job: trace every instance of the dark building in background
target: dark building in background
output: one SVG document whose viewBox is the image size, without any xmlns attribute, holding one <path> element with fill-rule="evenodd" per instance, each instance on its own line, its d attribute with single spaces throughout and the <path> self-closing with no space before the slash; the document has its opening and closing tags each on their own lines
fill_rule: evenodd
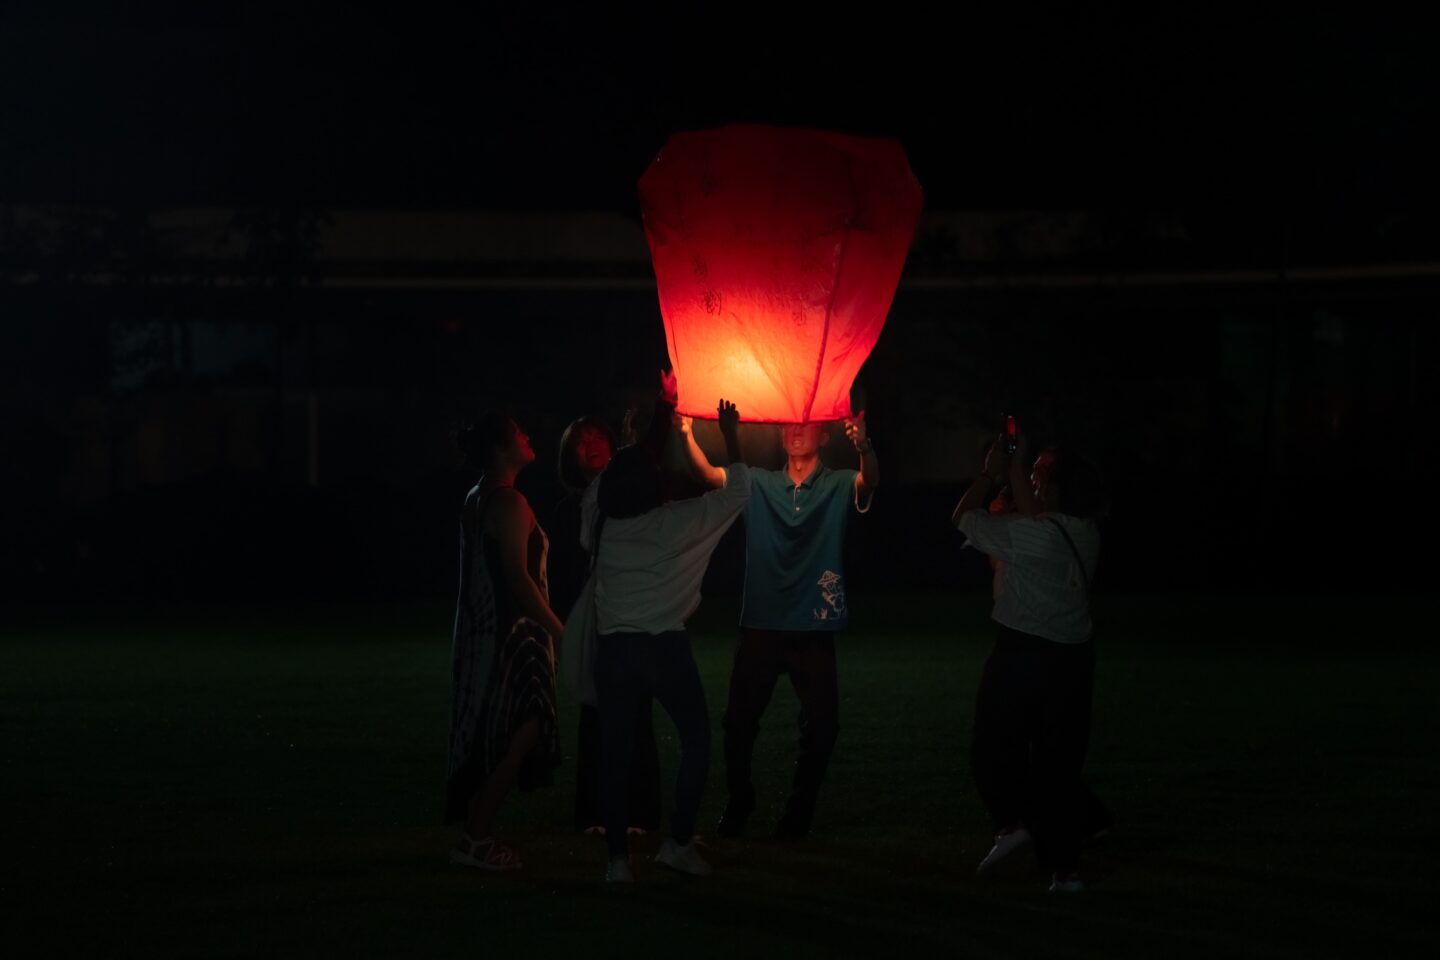
<svg viewBox="0 0 1440 960">
<path fill-rule="evenodd" d="M 0 578 L 17 599 L 118 598 L 192 600 L 449 595 L 453 585 L 455 508 L 468 483 L 451 445 L 456 426 L 485 407 L 506 406 L 523 420 L 542 457 L 522 478 L 541 513 L 557 494 L 552 455 L 565 422 L 587 412 L 612 418 L 647 398 L 666 349 L 640 225 L 621 214 L 368 210 L 115 209 L 10 205 L 0 209 L 5 525 Z M 933 212 L 925 218 L 884 334 L 856 388 L 884 462 L 885 484 L 877 510 L 855 529 L 858 585 L 936 587 L 984 578 L 945 521 L 1001 412 L 1016 412 L 1039 442 L 1062 442 L 1102 461 L 1116 492 L 1104 581 L 1114 589 L 1387 586 L 1396 574 L 1373 557 L 1401 547 L 1410 531 L 1378 523 L 1358 556 L 1345 525 L 1398 485 L 1421 491 L 1440 474 L 1433 434 L 1435 336 L 1427 322 L 1440 296 L 1440 263 L 1414 259 L 1289 262 L 1284 244 L 1242 243 L 1194 216 L 1119 217 L 1086 212 Z M 763 459 L 768 435 L 756 427 L 746 441 Z M 713 586 L 734 585 L 723 552 Z"/>
</svg>

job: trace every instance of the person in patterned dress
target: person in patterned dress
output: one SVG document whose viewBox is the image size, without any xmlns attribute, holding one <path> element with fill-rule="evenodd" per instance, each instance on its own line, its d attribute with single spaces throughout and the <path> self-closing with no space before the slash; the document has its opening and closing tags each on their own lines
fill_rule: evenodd
<svg viewBox="0 0 1440 960">
<path fill-rule="evenodd" d="M 469 463 L 485 472 L 465 498 L 461 528 L 461 574 L 452 648 L 452 708 L 445 810 L 445 822 L 464 821 L 465 834 L 449 856 L 454 863 L 487 870 L 516 870 L 523 865 L 517 853 L 494 837 L 493 826 L 501 804 L 515 785 L 524 790 L 550 785 L 560 756 L 556 711 L 555 644 L 564 627 L 549 604 L 546 571 L 547 538 L 524 496 L 515 490 L 516 475 L 536 458 L 527 436 L 512 418 L 492 413 L 465 431 L 460 441 Z"/>
</svg>

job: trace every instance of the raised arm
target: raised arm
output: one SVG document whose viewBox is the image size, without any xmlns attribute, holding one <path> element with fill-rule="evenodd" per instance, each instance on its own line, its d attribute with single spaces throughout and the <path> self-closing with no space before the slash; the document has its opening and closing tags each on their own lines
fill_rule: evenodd
<svg viewBox="0 0 1440 960">
<path fill-rule="evenodd" d="M 867 499 L 879 486 L 879 472 L 878 461 L 868 435 L 863 409 L 855 417 L 846 419 L 843 423 L 847 437 L 851 440 L 860 456 L 860 469 L 856 478 L 857 499 Z"/>
<path fill-rule="evenodd" d="M 725 484 L 726 472 L 724 468 L 711 465 L 693 435 L 693 419 L 685 416 L 677 416 L 677 428 L 684 439 L 687 458 L 691 471 L 696 478 L 711 488 L 719 488 Z"/>
<path fill-rule="evenodd" d="M 1010 467 L 1010 456 L 1005 452 L 1003 437 L 994 442 L 987 453 L 981 473 L 969 486 L 956 506 L 952 514 L 952 523 L 958 527 L 963 515 L 972 510 L 983 510 L 987 508 L 988 499 L 993 491 L 999 486 L 999 477 L 1004 476 Z"/>
<path fill-rule="evenodd" d="M 1017 437 L 1016 452 L 1009 460 L 1008 469 L 1004 475 L 1008 477 L 1009 489 L 1016 512 L 1024 516 L 1036 516 L 1043 511 L 1043 506 L 1035 495 L 1034 488 L 1027 473 L 1029 462 L 1027 437 L 1022 432 Z"/>
<path fill-rule="evenodd" d="M 717 407 L 717 419 L 726 447 L 727 462 L 733 464 L 742 462 L 741 451 L 738 436 L 738 426 L 740 418 L 736 405 L 721 398 Z"/>
</svg>

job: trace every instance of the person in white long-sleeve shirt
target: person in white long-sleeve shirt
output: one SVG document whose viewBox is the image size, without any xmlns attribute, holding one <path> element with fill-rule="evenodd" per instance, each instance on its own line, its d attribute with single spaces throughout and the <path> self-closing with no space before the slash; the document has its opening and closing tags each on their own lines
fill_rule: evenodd
<svg viewBox="0 0 1440 960">
<path fill-rule="evenodd" d="M 596 555 L 596 609 L 599 636 L 595 676 L 601 727 L 600 811 L 609 854 L 606 878 L 614 883 L 633 880 L 628 858 L 625 811 L 636 702 L 653 696 L 676 724 L 682 755 L 676 781 L 670 837 L 664 841 L 656 861 L 687 874 L 708 875 L 712 870 L 692 844 L 700 800 L 708 773 L 711 736 L 708 710 L 685 624 L 699 606 L 701 584 L 713 550 L 749 500 L 752 478 L 743 463 L 720 469 L 701 462 L 696 467 L 715 488 L 695 498 L 663 502 L 659 460 L 659 451 L 636 445 L 621 450 L 612 460 L 583 506 L 582 544 Z M 685 428 L 692 461 L 704 459 Z M 663 400 L 654 416 L 671 418 L 671 406 Z"/>
<path fill-rule="evenodd" d="M 990 448 L 984 470 L 959 501 L 952 518 L 971 546 L 989 555 L 995 568 L 993 618 L 1000 629 L 996 644 L 985 665 L 977 697 L 970 759 L 977 788 L 996 825 L 995 845 L 978 868 L 982 876 L 998 872 L 1033 840 L 1036 854 L 1054 870 L 1052 891 L 1075 891 L 1082 888 L 1076 868 L 1083 838 L 1107 825 L 1108 816 L 1080 778 L 1089 739 L 1094 661 L 1089 592 L 1099 554 L 1100 534 L 1096 519 L 1104 503 L 1098 474 L 1080 458 L 1048 450 L 1037 459 L 1029 477 L 1025 476 L 1027 458 L 1023 437 L 1014 456 L 1006 455 L 1003 439 Z M 987 511 L 987 499 L 1008 479 L 1013 512 Z"/>
</svg>

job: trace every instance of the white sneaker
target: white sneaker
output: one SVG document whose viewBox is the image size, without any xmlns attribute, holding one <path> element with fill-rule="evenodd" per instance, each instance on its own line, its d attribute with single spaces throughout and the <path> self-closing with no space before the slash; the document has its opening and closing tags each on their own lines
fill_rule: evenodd
<svg viewBox="0 0 1440 960">
<path fill-rule="evenodd" d="M 634 883 L 634 877 L 628 859 L 616 857 L 610 860 L 607 866 L 605 878 L 606 883 L 625 884 Z"/>
<path fill-rule="evenodd" d="M 696 876 L 710 876 L 713 872 L 713 867 L 701 857 L 694 843 L 680 845 L 672 838 L 665 838 L 654 861 L 677 871 Z"/>
<path fill-rule="evenodd" d="M 993 847 L 977 867 L 977 876 L 982 877 L 992 876 L 1019 866 L 1023 859 L 1019 855 L 1028 853 L 1032 845 L 1032 836 L 1023 826 L 1006 833 L 997 835 Z"/>
<path fill-rule="evenodd" d="M 1052 881 L 1048 892 L 1055 893 L 1076 894 L 1084 892 L 1086 888 L 1078 873 L 1073 872 L 1063 873 L 1056 872 L 1052 876 Z"/>
</svg>

